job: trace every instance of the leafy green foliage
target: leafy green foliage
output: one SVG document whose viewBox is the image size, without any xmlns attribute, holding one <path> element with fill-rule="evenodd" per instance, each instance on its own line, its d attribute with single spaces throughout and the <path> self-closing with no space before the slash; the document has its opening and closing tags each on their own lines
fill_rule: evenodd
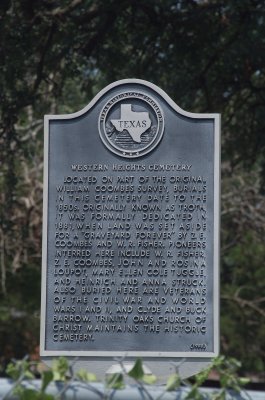
<svg viewBox="0 0 265 400">
<path fill-rule="evenodd" d="M 31 380 L 36 378 L 31 369 L 38 370 L 38 365 L 34 362 L 30 362 L 25 360 L 9 363 L 6 369 L 6 373 L 14 382 L 14 386 L 13 393 L 21 400 L 52 400 L 55 398 L 50 394 L 45 393 L 51 382 L 58 382 L 56 381 L 64 382 L 65 386 L 70 381 L 69 372 L 69 364 L 66 358 L 60 357 L 53 360 L 51 369 L 43 370 L 43 365 L 41 369 L 41 385 L 39 390 L 35 388 L 34 389 L 24 386 L 23 382 L 26 380 Z M 95 374 L 89 372 L 81 368 L 72 379 L 87 383 L 97 381 Z"/>
<path fill-rule="evenodd" d="M 97 378 L 95 374 L 91 373 L 84 369 L 81 369 L 77 372 L 76 377 L 77 379 L 83 382 L 96 382 L 97 380 Z"/>
<path fill-rule="evenodd" d="M 146 374 L 141 378 L 143 379 L 141 379 L 144 384 L 150 385 L 154 385 L 157 381 L 157 377 L 155 375 L 151 374 Z"/>
<path fill-rule="evenodd" d="M 27 360 L 23 360 L 21 361 L 13 362 L 9 363 L 6 369 L 6 373 L 14 380 L 18 380 L 21 376 L 25 379 L 33 379 L 34 377 L 33 373 L 30 370 L 30 362 L 26 361 Z"/>
<path fill-rule="evenodd" d="M 181 380 L 178 374 L 177 373 L 173 373 L 168 379 L 166 385 L 166 391 L 173 391 L 180 387 Z"/>
<path fill-rule="evenodd" d="M 122 389 L 125 387 L 123 375 L 122 373 L 113 373 L 115 374 L 110 374 L 106 379 L 106 387 L 109 389 Z"/>
<path fill-rule="evenodd" d="M 41 392 L 42 393 L 44 393 L 49 384 L 53 381 L 54 377 L 54 375 L 53 371 L 49 370 L 46 371 L 42 371 L 44 372 L 41 374 L 42 379 Z"/>
<path fill-rule="evenodd" d="M 54 400 L 54 396 L 51 395 L 46 393 L 35 391 L 37 390 L 32 389 L 22 388 L 20 386 L 19 390 L 16 391 L 16 395 L 18 395 L 20 400 Z"/>
<path fill-rule="evenodd" d="M 241 363 L 237 360 L 233 358 L 227 358 L 223 356 L 219 356 L 213 360 L 211 365 L 206 369 L 195 376 L 195 382 L 191 385 L 190 390 L 186 397 L 188 399 L 202 400 L 205 398 L 203 394 L 200 389 L 203 384 L 209 376 L 210 372 L 214 370 L 218 375 L 221 388 L 218 392 L 214 393 L 211 398 L 213 400 L 225 400 L 227 390 L 233 390 L 239 393 L 242 389 L 245 384 L 249 383 L 249 379 L 238 376 L 238 371 L 241 367 Z"/>
<path fill-rule="evenodd" d="M 41 386 L 40 391 L 34 389 L 28 388 L 23 385 L 23 380 L 27 379 L 28 380 L 34 379 L 35 377 L 31 370 L 32 363 L 25 360 L 21 360 L 23 361 L 18 361 L 9 363 L 6 369 L 6 372 L 16 383 L 14 387 L 13 392 L 20 400 L 52 400 L 55 398 L 51 395 L 45 393 L 46 389 L 50 383 L 53 379 L 53 371 L 45 371 L 41 374 L 42 378 L 42 382 Z"/>
<path fill-rule="evenodd" d="M 135 363 L 131 370 L 128 372 L 128 376 L 135 379 L 137 381 L 141 381 L 145 383 L 150 385 L 155 383 L 157 379 L 154 375 L 150 374 L 146 374 L 145 375 L 142 361 L 139 357 L 138 359 L 136 359 Z"/>
<path fill-rule="evenodd" d="M 142 360 L 138 358 L 135 362 L 134 366 L 132 368 L 128 373 L 129 376 L 137 380 L 141 380 L 143 378 L 144 374 L 143 366 L 142 364 Z"/>
<path fill-rule="evenodd" d="M 26 362 L 25 360 L 10 364 L 7 368 L 7 371 L 14 381 L 14 388 L 13 393 L 17 396 L 19 400 L 52 400 L 55 398 L 50 394 L 46 393 L 50 383 L 60 379 L 66 389 L 73 382 L 80 381 L 84 383 L 90 383 L 96 380 L 95 375 L 83 369 L 79 370 L 74 376 L 69 377 L 69 365 L 66 359 L 62 357 L 53 361 L 52 368 L 41 373 L 41 385 L 39 391 L 34 386 L 34 389 L 23 384 L 24 379 L 33 379 L 34 377 L 31 371 L 32 366 L 36 367 L 36 363 Z M 227 389 L 233 389 L 239 393 L 242 388 L 248 382 L 247 378 L 238 377 L 237 372 L 241 365 L 238 361 L 232 358 L 229 359 L 221 356 L 213 360 L 212 364 L 206 369 L 196 376 L 194 382 L 186 381 L 182 381 L 177 371 L 169 377 L 163 391 L 156 400 L 161 399 L 166 392 L 175 392 L 179 394 L 179 389 L 183 383 L 188 390 L 185 398 L 192 400 L 201 400 L 205 399 L 205 393 L 201 392 L 201 387 L 212 370 L 218 373 L 220 377 L 221 389 L 211 396 L 211 400 L 222 400 L 226 398 Z M 107 399 L 113 398 L 113 391 L 125 389 L 125 378 L 133 379 L 141 393 L 145 393 L 150 399 L 149 386 L 155 383 L 157 378 L 153 375 L 145 375 L 142 359 L 137 359 L 128 373 L 122 361 L 120 362 L 121 368 L 124 372 L 107 375 L 105 381 L 105 386 L 108 392 L 96 389 L 88 385 L 86 389 L 97 390 L 98 395 L 102 398 Z M 108 396 L 109 389 L 113 390 Z"/>
<path fill-rule="evenodd" d="M 222 309 L 223 311 L 221 319 L 223 328 L 223 339 L 227 344 L 229 353 L 240 359 L 248 370 L 263 371 L 265 366 L 263 354 L 265 350 L 264 335 L 265 312 L 264 311 L 264 298 L 265 276 L 263 271 L 263 267 L 265 256 L 265 249 L 264 245 L 256 236 L 255 232 L 248 230 L 243 234 L 241 239 L 237 244 L 227 251 L 226 255 L 223 260 L 223 267 L 227 280 L 223 287 L 222 302 Z M 257 345 L 261 350 L 257 353 Z"/>
<path fill-rule="evenodd" d="M 226 358 L 222 356 L 213 361 L 213 365 L 219 374 L 220 378 L 220 385 L 224 390 L 228 388 L 235 390 L 236 392 L 240 392 L 240 391 L 245 384 L 249 383 L 249 379 L 245 378 L 238 377 L 237 373 L 241 366 L 240 362 L 234 358 Z"/>
<path fill-rule="evenodd" d="M 67 359 L 64 357 L 60 357 L 56 359 L 55 358 L 52 365 L 53 379 L 55 381 L 65 381 L 69 367 L 69 365 Z"/>
</svg>

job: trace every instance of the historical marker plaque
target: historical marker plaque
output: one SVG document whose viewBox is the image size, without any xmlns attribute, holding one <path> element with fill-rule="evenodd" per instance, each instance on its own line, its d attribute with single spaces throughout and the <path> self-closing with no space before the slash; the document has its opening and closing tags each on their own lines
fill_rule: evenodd
<svg viewBox="0 0 265 400">
<path fill-rule="evenodd" d="M 149 82 L 138 80 L 123 80 L 110 85 L 99 93 L 89 105 L 79 112 L 69 115 L 51 115 L 45 117 L 45 157 L 42 306 L 41 355 L 47 357 L 63 355 L 111 362 L 115 356 L 125 356 L 129 359 L 138 355 L 148 360 L 182 358 L 203 363 L 218 354 L 219 284 L 218 268 L 219 246 L 219 114 L 194 114 L 183 111 L 160 89 Z"/>
</svg>

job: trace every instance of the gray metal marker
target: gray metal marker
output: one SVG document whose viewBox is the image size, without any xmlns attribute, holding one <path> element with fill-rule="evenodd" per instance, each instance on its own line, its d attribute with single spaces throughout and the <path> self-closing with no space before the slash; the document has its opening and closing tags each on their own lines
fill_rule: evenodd
<svg viewBox="0 0 265 400">
<path fill-rule="evenodd" d="M 42 296 L 40 355 L 47 362 L 55 356 L 78 357 L 77 368 L 82 366 L 101 374 L 112 365 L 114 357 L 124 357 L 127 362 L 141 356 L 154 374 L 165 374 L 173 368 L 169 361 L 181 362 L 180 372 L 183 377 L 191 376 L 206 367 L 219 350 L 219 205 L 220 165 L 220 114 L 195 114 L 184 111 L 173 102 L 165 92 L 149 82 L 135 79 L 125 79 L 107 86 L 82 110 L 74 114 L 45 116 L 44 204 L 43 233 Z"/>
</svg>

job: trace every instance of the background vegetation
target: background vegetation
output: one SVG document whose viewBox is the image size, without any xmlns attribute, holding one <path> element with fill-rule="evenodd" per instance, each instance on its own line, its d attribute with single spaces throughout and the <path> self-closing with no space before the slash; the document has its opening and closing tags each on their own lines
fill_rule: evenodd
<svg viewBox="0 0 265 400">
<path fill-rule="evenodd" d="M 249 382 L 249 378 L 241 377 L 237 374 L 240 364 L 237 360 L 221 356 L 214 359 L 210 366 L 191 380 L 180 378 L 179 371 L 180 363 L 175 363 L 172 374 L 166 380 L 165 384 L 154 386 L 158 381 L 155 375 L 145 373 L 142 359 L 136 359 L 133 365 L 128 368 L 123 359 L 119 360 L 120 372 L 106 375 L 102 382 L 96 383 L 98 379 L 95 374 L 89 372 L 85 369 L 74 372 L 74 362 L 69 364 L 65 358 L 61 357 L 54 359 L 50 369 L 43 369 L 43 364 L 24 359 L 20 361 L 9 363 L 6 371 L 10 379 L 7 391 L 4 395 L 3 400 L 10 400 L 15 398 L 19 400 L 54 400 L 70 398 L 74 390 L 75 398 L 84 398 L 84 390 L 86 396 L 104 400 L 125 399 L 132 397 L 144 400 L 161 400 L 170 392 L 175 392 L 176 398 L 180 400 L 222 400 L 238 398 L 250 399 L 249 393 L 244 390 L 244 386 Z M 219 374 L 220 380 L 220 389 L 209 392 L 202 391 L 201 387 L 213 370 Z M 41 376 L 39 381 L 34 380 L 36 372 Z M 116 393 L 124 388 L 124 392 Z"/>
<path fill-rule="evenodd" d="M 0 0 L 0 142 L 1 149 L 0 194 L 0 361 L 3 365 L 12 357 L 23 357 L 25 353 L 37 356 L 38 350 L 41 258 L 43 140 L 43 114 L 77 111 L 89 102 L 94 95 L 107 84 L 123 78 L 137 78 L 149 80 L 162 88 L 183 108 L 192 112 L 218 112 L 222 114 L 222 278 L 221 293 L 222 325 L 221 336 L 222 352 L 242 360 L 244 372 L 260 373 L 264 371 L 265 349 L 265 267 L 265 111 L 265 5 L 263 0 L 57 0 Z"/>
</svg>

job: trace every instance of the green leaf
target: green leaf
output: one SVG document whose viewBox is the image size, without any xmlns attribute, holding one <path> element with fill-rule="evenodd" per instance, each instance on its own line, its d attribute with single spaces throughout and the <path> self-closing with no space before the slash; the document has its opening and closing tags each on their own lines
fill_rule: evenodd
<svg viewBox="0 0 265 400">
<path fill-rule="evenodd" d="M 56 381 L 65 381 L 66 379 L 66 374 L 68 370 L 68 363 L 67 359 L 63 357 L 59 357 L 59 358 L 54 360 L 52 366 L 53 376 L 53 380 Z"/>
<path fill-rule="evenodd" d="M 142 360 L 138 358 L 135 362 L 134 366 L 132 368 L 128 373 L 128 377 L 129 376 L 137 380 L 142 380 L 144 376 L 144 372 L 142 364 Z"/>
<path fill-rule="evenodd" d="M 216 357 L 213 361 L 213 367 L 217 367 L 221 366 L 224 362 L 225 361 L 225 357 L 223 355 Z"/>
<path fill-rule="evenodd" d="M 179 375 L 175 373 L 170 376 L 169 377 L 167 381 L 166 387 L 166 391 L 173 391 L 179 387 L 180 385 L 180 379 Z"/>
<path fill-rule="evenodd" d="M 249 383 L 250 381 L 250 379 L 245 377 L 239 377 L 238 380 L 239 384 L 243 386 Z"/>
<path fill-rule="evenodd" d="M 199 386 L 201 386 L 205 381 L 208 377 L 210 372 L 212 369 L 213 365 L 210 365 L 210 366 L 195 376 L 196 381 L 196 385 Z"/>
<path fill-rule="evenodd" d="M 23 400 L 40 400 L 40 393 L 35 390 L 31 389 L 24 389 L 24 387 L 22 393 L 21 391 L 20 399 Z"/>
<path fill-rule="evenodd" d="M 95 374 L 91 373 L 84 369 L 81 369 L 77 372 L 76 377 L 77 379 L 83 382 L 96 382 L 97 380 L 97 378 Z"/>
<path fill-rule="evenodd" d="M 35 377 L 33 373 L 30 371 L 28 370 L 24 372 L 24 378 L 29 379 L 34 379 Z"/>
<path fill-rule="evenodd" d="M 53 395 L 44 393 L 40 393 L 40 396 L 38 400 L 53 400 L 55 399 Z"/>
<path fill-rule="evenodd" d="M 44 399 L 42 398 L 39 400 L 54 400 L 54 396 L 49 394 L 45 394 L 45 395 Z"/>
<path fill-rule="evenodd" d="M 147 384 L 150 385 L 152 385 L 156 383 L 157 379 L 157 377 L 155 375 L 151 374 L 146 374 L 142 377 L 142 381 Z"/>
<path fill-rule="evenodd" d="M 53 371 L 51 370 L 47 370 L 49 371 L 44 371 L 42 374 L 42 381 L 41 392 L 43 393 L 46 389 L 50 382 L 53 380 L 54 376 Z"/>
<path fill-rule="evenodd" d="M 204 400 L 205 398 L 205 396 L 201 393 L 200 392 L 197 387 L 192 387 L 190 392 L 189 392 L 185 398 L 185 400 Z"/>
<path fill-rule="evenodd" d="M 17 380 L 20 377 L 21 373 L 20 369 L 18 368 L 17 364 L 13 363 L 9 363 L 7 366 L 6 371 L 7 375 L 10 376 L 13 380 Z"/>
<path fill-rule="evenodd" d="M 125 385 L 124 384 L 123 375 L 120 373 L 116 373 L 109 375 L 106 380 L 106 382 L 107 388 L 112 389 L 120 389 L 124 388 Z"/>
<path fill-rule="evenodd" d="M 30 365 L 27 361 L 23 360 L 24 361 L 18 361 L 10 363 L 8 365 L 6 369 L 6 373 L 14 380 L 16 380 L 20 378 L 22 376 L 27 379 L 34 379 L 34 375 L 29 369 Z"/>
<path fill-rule="evenodd" d="M 226 399 L 226 395 L 225 390 L 220 390 L 222 391 L 213 394 L 211 398 L 213 400 L 224 400 Z"/>
<path fill-rule="evenodd" d="M 20 400 L 54 400 L 54 396 L 52 395 L 38 392 L 32 389 L 25 389 L 23 392 L 22 397 L 21 395 Z"/>
<path fill-rule="evenodd" d="M 221 387 L 229 387 L 230 385 L 230 377 L 226 375 L 222 375 L 221 377 L 220 375 L 220 381 Z"/>
<path fill-rule="evenodd" d="M 231 367 L 235 367 L 235 369 L 236 369 L 240 368 L 242 364 L 241 363 L 240 361 L 234 358 L 230 358 L 229 357 L 228 362 L 231 366 Z"/>
</svg>

